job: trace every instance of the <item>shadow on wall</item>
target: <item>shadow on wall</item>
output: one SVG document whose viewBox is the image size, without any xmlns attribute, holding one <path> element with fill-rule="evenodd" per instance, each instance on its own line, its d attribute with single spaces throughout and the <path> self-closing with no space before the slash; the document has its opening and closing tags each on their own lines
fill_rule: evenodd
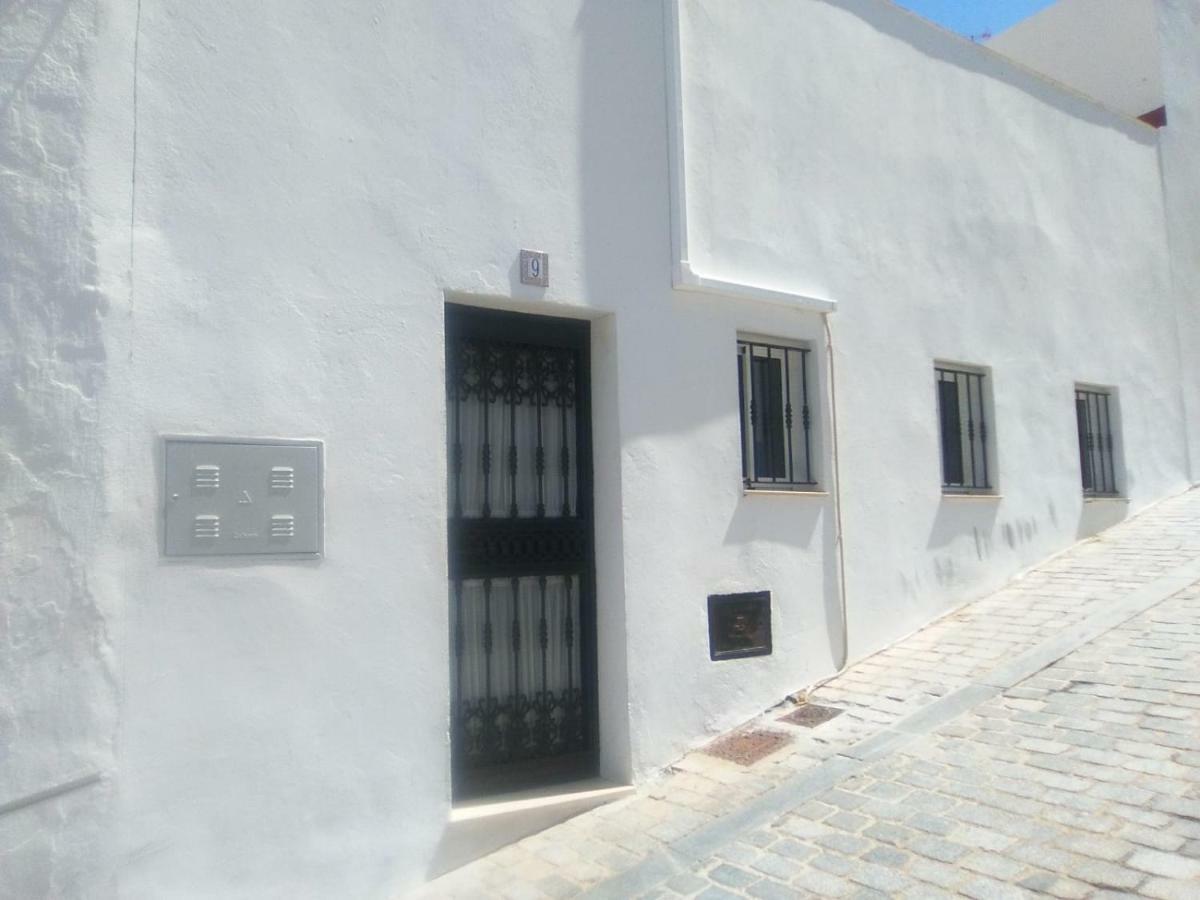
<svg viewBox="0 0 1200 900">
<path fill-rule="evenodd" d="M 982 562 L 993 554 L 993 536 L 995 532 L 999 499 L 952 499 L 942 498 L 926 545 L 930 550 L 945 548 L 966 535 L 973 536 L 976 558 Z"/>
<path fill-rule="evenodd" d="M 738 503 L 724 538 L 725 545 L 741 545 L 757 541 L 772 543 L 791 548 L 809 548 L 813 541 L 817 528 L 831 506 L 831 498 L 789 497 L 771 495 L 757 496 L 745 494 Z"/>
<path fill-rule="evenodd" d="M 1041 530 L 1037 517 L 1020 518 L 998 523 L 998 499 L 942 499 L 927 542 L 927 549 L 945 551 L 932 557 L 933 576 L 939 588 L 945 590 L 959 584 L 964 576 L 963 567 L 970 567 L 972 552 L 975 563 L 984 563 L 999 552 L 1015 552 L 1038 541 Z M 911 578 L 901 574 L 901 582 L 906 595 L 918 597 L 923 587 L 923 576 L 917 571 Z M 1050 521 L 1057 522 L 1057 515 L 1052 501 L 1048 506 Z M 951 548 L 957 542 L 961 545 L 957 551 Z"/>
<path fill-rule="evenodd" d="M 969 533 L 973 541 L 975 558 L 982 563 L 995 553 L 997 539 L 1010 550 L 1014 551 L 1037 540 L 1041 531 L 1037 517 L 1018 518 L 997 524 L 998 500 L 942 500 L 926 546 L 931 550 L 946 547 Z M 1057 525 L 1057 516 L 1054 505 L 1050 502 L 1048 506 L 1050 522 Z"/>
<path fill-rule="evenodd" d="M 632 297 L 657 299 L 669 289 L 669 235 L 662 18 L 661 5 L 640 0 L 580 0 L 575 26 L 581 54 L 581 68 L 577 74 L 560 73 L 576 82 L 579 93 L 579 172 L 561 173 L 567 184 L 576 175 L 581 193 L 580 243 L 574 252 L 583 268 L 584 295 L 576 298 L 596 309 L 609 309 Z M 426 874 L 429 879 L 583 810 L 591 801 L 580 799 L 578 808 L 558 803 L 542 808 L 473 818 L 464 815 L 447 824 Z M 598 611 L 601 758 L 607 758 L 609 771 L 631 768 L 629 738 L 604 710 L 619 707 L 628 720 L 628 702 L 612 695 L 625 680 L 623 647 L 603 643 L 606 633 L 624 636 L 623 597 L 616 596 L 616 610 L 611 604 Z M 608 391 L 607 398 L 593 398 L 594 423 L 600 427 L 604 410 L 614 407 L 617 388 L 616 317 L 608 317 L 593 332 L 593 346 L 608 350 L 607 358 L 592 360 L 594 376 L 604 371 L 606 382 L 594 381 L 592 387 Z M 627 432 L 595 437 L 597 466 L 614 466 L 611 487 L 619 487 L 619 451 L 612 450 L 618 438 L 627 445 L 637 435 Z M 654 422 L 660 431 L 680 431 L 696 427 L 701 420 L 686 406 L 664 408 Z M 613 584 L 624 579 L 619 544 L 597 559 L 598 579 Z M 514 296 L 526 295 L 515 260 L 507 271 Z M 619 521 L 620 508 L 597 496 L 597 517 L 605 510 L 612 521 Z M 663 281 L 646 283 L 644 272 L 660 269 Z M 688 371 L 669 371 L 661 375 L 687 381 Z M 598 607 L 615 598 L 603 595 L 597 597 Z M 534 61 L 527 70 L 542 77 Z M 661 191 L 646 191 L 646 185 L 661 185 Z M 529 142 L 538 141 L 538 135 L 530 130 Z M 679 391 L 680 396 L 690 399 L 693 392 Z M 659 381 L 654 390 L 669 391 Z M 607 415 L 611 427 L 617 416 Z"/>
<path fill-rule="evenodd" d="M 1077 531 L 1077 538 L 1082 539 L 1092 536 L 1126 519 L 1129 513 L 1129 502 L 1123 499 L 1113 498 L 1097 498 L 1085 500 L 1082 505 Z"/>
<path fill-rule="evenodd" d="M 877 31 L 903 41 L 922 53 L 973 73 L 1000 81 L 1020 89 L 1066 114 L 1102 127 L 1114 128 L 1139 143 L 1150 147 L 1158 141 L 1154 132 L 1132 118 L 1113 111 L 1018 67 L 996 53 L 964 39 L 959 39 L 921 19 L 917 15 L 880 0 L 821 0 L 855 15 Z"/>
<path fill-rule="evenodd" d="M 578 184 L 580 193 L 579 254 L 586 301 L 593 307 L 612 309 L 635 298 L 647 303 L 669 284 L 669 223 L 666 197 L 667 171 L 663 18 L 660 4 L 634 0 L 579 0 L 573 26 L 581 53 L 578 75 Z M 636 705 L 629 693 L 627 622 L 624 588 L 615 588 L 608 596 L 597 595 L 597 662 L 600 768 L 605 777 L 631 781 L 637 765 L 632 735 Z M 622 449 L 637 437 L 627 429 L 621 396 L 622 372 L 638 371 L 638 361 L 630 359 L 621 343 L 622 317 L 617 314 L 605 326 L 608 359 L 592 359 L 593 374 L 606 373 L 606 399 L 593 399 L 593 412 L 608 408 L 609 435 L 595 438 L 597 452 L 608 445 L 609 489 L 620 492 Z M 621 529 L 623 497 L 596 498 L 596 513 L 606 508 L 610 542 L 605 557 L 596 556 L 598 583 L 623 586 L 626 577 L 622 538 L 613 539 L 612 531 Z M 663 273 L 662 284 L 644 277 L 658 265 Z M 662 185 L 662 193 L 647 190 L 646 185 Z M 606 539 L 597 540 L 598 551 Z"/>
<path fill-rule="evenodd" d="M 936 554 L 930 558 L 933 580 L 939 590 L 945 591 L 959 584 L 964 576 L 961 558 L 952 553 Z M 930 573 L 929 568 L 917 567 L 909 575 L 903 572 L 899 573 L 903 596 L 912 600 L 923 601 L 931 587 L 927 584 L 927 577 Z"/>
<path fill-rule="evenodd" d="M 971 538 L 976 561 L 983 562 L 992 557 L 997 550 L 1017 551 L 1038 541 L 1041 532 L 1038 517 L 1019 518 L 997 523 L 998 501 L 942 499 L 927 542 L 928 550 L 948 549 L 956 542 Z M 1129 503 L 1122 498 L 1096 498 L 1084 500 L 1081 506 L 1076 533 L 1077 540 L 1090 537 L 1119 523 L 1129 516 Z M 959 565 L 966 561 L 965 554 L 949 553 L 933 557 L 934 574 L 938 584 L 946 588 L 956 580 Z M 921 579 L 919 575 L 913 580 L 901 575 L 905 593 L 919 593 Z M 1059 525 L 1058 511 L 1053 501 L 1047 501 L 1047 518 L 1054 531 Z"/>
<path fill-rule="evenodd" d="M 1022 519 L 1018 519 L 1002 524 L 1000 530 L 1004 542 L 1010 549 L 1015 550 L 1020 546 L 1031 543 L 1037 538 L 1039 531 L 1037 520 L 1033 517 Z"/>
<path fill-rule="evenodd" d="M 724 538 L 725 546 L 748 546 L 755 542 L 763 542 L 794 549 L 811 549 L 820 526 L 822 554 L 822 577 L 820 588 L 826 621 L 829 625 L 826 632 L 831 659 L 839 660 L 842 644 L 840 598 L 837 588 L 838 582 L 835 520 L 832 496 L 812 497 L 791 497 L 772 495 L 755 496 L 751 493 L 742 496 L 731 519 Z"/>
</svg>

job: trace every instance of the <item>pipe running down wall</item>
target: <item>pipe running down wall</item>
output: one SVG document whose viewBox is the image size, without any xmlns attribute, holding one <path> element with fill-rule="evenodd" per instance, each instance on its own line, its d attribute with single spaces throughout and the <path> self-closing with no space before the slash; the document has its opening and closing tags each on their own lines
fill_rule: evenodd
<svg viewBox="0 0 1200 900">
<path fill-rule="evenodd" d="M 833 498 L 835 514 L 835 544 L 837 556 L 837 585 L 840 617 L 839 655 L 835 672 L 840 673 L 848 663 L 849 649 L 840 469 L 838 454 L 837 414 L 833 341 L 829 315 L 837 310 L 837 301 L 798 292 L 712 277 L 698 272 L 689 259 L 686 184 L 686 157 L 684 133 L 682 51 L 680 0 L 664 0 L 668 156 L 672 261 L 672 285 L 675 290 L 696 292 L 775 305 L 820 314 L 825 332 L 828 371 L 833 482 Z"/>
</svg>

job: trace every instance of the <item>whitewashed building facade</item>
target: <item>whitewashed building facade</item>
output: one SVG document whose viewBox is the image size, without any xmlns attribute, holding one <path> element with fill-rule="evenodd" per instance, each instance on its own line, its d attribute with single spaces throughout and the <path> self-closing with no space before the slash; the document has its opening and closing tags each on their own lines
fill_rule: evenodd
<svg viewBox="0 0 1200 900">
<path fill-rule="evenodd" d="M 401 892 L 494 839 L 485 824 L 464 838 L 461 809 L 517 785 L 638 784 L 698 743 L 1007 580 L 1026 567 L 1194 482 L 1200 450 L 1196 304 L 1200 293 L 1200 1 L 1160 0 L 1156 8 L 1167 127 L 1157 130 L 877 0 L 568 0 L 559 3 L 66 0 L 0 8 L 0 855 L 0 894 L 27 897 L 382 897 Z M 522 270 L 521 249 L 548 254 L 539 272 Z M 491 831 L 512 837 L 530 822 L 502 820 Z"/>
</svg>

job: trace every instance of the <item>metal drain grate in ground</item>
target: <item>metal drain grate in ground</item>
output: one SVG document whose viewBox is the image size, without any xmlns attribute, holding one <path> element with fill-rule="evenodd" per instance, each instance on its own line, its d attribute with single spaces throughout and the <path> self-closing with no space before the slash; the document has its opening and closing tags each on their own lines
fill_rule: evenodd
<svg viewBox="0 0 1200 900">
<path fill-rule="evenodd" d="M 840 715 L 845 710 L 827 707 L 816 704 L 803 704 L 788 714 L 780 717 L 779 720 L 791 724 L 809 728 L 815 727 Z"/>
<path fill-rule="evenodd" d="M 719 739 L 701 750 L 706 754 L 747 766 L 752 765 L 789 743 L 791 738 L 787 735 L 778 732 L 756 730 L 735 733 Z"/>
</svg>

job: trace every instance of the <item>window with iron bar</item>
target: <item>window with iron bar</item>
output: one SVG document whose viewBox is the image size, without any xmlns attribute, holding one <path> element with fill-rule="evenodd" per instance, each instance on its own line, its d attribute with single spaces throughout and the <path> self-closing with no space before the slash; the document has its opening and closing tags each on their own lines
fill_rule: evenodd
<svg viewBox="0 0 1200 900">
<path fill-rule="evenodd" d="M 940 431 L 943 489 L 947 493 L 987 492 L 993 490 L 989 472 L 990 438 L 987 411 L 985 373 L 977 370 L 935 365 Z"/>
<path fill-rule="evenodd" d="M 1113 410 L 1110 404 L 1111 392 L 1101 389 L 1077 387 L 1075 391 L 1076 418 L 1083 492 L 1087 496 L 1114 496 L 1118 494 L 1115 471 L 1113 431 Z"/>
<path fill-rule="evenodd" d="M 809 368 L 810 351 L 806 347 L 773 343 L 747 338 L 738 339 L 738 375 L 743 481 L 747 489 L 813 490 L 817 484 L 813 458 L 814 430 L 813 411 L 810 401 L 811 374 Z"/>
</svg>

